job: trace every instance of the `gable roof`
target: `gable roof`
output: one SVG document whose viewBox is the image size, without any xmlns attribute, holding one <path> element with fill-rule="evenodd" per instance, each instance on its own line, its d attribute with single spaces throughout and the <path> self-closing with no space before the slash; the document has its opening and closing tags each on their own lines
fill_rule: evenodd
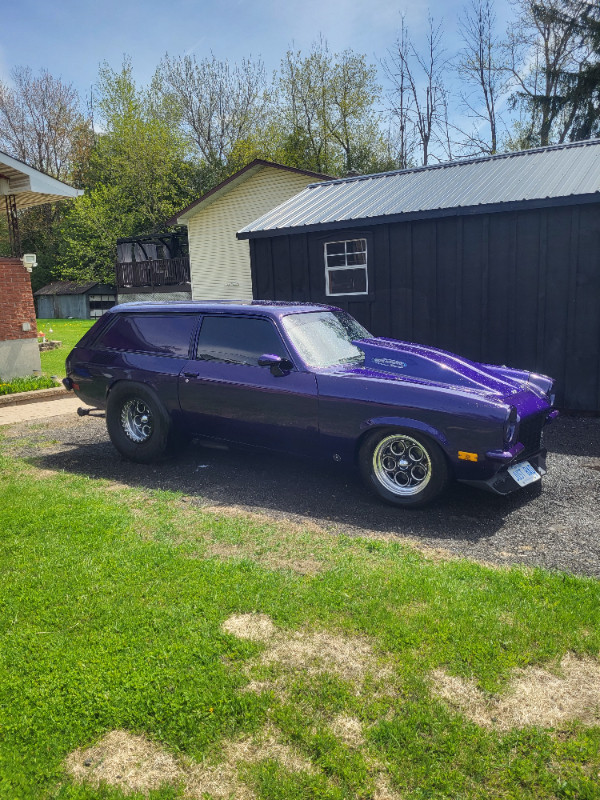
<svg viewBox="0 0 600 800">
<path fill-rule="evenodd" d="M 267 167 L 306 176 L 314 180 L 332 180 L 332 176 L 292 167 L 261 159 L 254 159 L 253 161 L 223 181 L 211 190 L 166 221 L 167 226 L 184 223 L 201 207 L 203 208 L 240 184 L 261 170 Z"/>
<path fill-rule="evenodd" d="M 409 215 L 414 218 L 506 210 L 510 207 L 556 205 L 559 198 L 569 198 L 571 203 L 600 201 L 600 139 L 444 163 L 437 165 L 329 181 L 310 185 L 296 196 L 260 217 L 237 234 L 239 239 L 298 232 L 317 227 L 352 227 L 357 221 L 388 222 L 405 218 Z"/>
<path fill-rule="evenodd" d="M 17 209 L 22 209 L 55 201 L 78 197 L 84 194 L 83 190 L 76 189 L 0 151 L 0 179 L 4 179 L 5 183 L 4 187 L 0 183 L 0 196 L 7 194 L 14 195 Z"/>
<path fill-rule="evenodd" d="M 34 296 L 74 295 L 80 295 L 85 293 L 95 287 L 100 287 L 104 289 L 111 289 L 113 288 L 93 280 L 84 282 L 68 281 L 55 281 L 41 288 L 34 293 Z"/>
</svg>

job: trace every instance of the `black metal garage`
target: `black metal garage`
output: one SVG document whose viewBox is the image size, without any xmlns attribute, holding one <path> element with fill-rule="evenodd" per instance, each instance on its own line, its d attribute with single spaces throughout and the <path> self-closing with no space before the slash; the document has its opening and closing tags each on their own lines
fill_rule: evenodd
<svg viewBox="0 0 600 800">
<path fill-rule="evenodd" d="M 455 351 L 476 360 L 527 368 L 553 375 L 559 382 L 558 403 L 572 410 L 600 411 L 600 141 L 573 144 L 373 176 L 364 176 L 314 185 L 238 233 L 239 238 L 250 238 L 254 298 L 308 300 L 335 304 L 349 311 L 376 335 L 416 341 Z"/>
</svg>

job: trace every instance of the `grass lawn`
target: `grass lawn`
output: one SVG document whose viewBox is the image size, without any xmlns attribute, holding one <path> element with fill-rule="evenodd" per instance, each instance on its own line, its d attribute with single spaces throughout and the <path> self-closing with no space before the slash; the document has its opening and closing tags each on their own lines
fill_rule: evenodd
<svg viewBox="0 0 600 800">
<path fill-rule="evenodd" d="M 179 797 L 284 800 L 398 800 L 430 798 L 600 798 L 600 715 L 588 698 L 600 686 L 600 585 L 597 581 L 537 570 L 496 568 L 420 553 L 391 539 L 354 538 L 202 509 L 194 498 L 38 469 L 35 459 L 21 460 L 7 431 L 0 441 L 0 798 L 114 799 L 126 796 L 168 800 Z"/>
<path fill-rule="evenodd" d="M 45 351 L 40 354 L 43 373 L 47 375 L 56 375 L 60 378 L 65 377 L 65 359 L 69 352 L 93 324 L 96 320 L 72 319 L 37 319 L 38 332 L 44 332 L 47 339 L 54 339 L 62 342 L 62 346 L 55 350 Z"/>
</svg>

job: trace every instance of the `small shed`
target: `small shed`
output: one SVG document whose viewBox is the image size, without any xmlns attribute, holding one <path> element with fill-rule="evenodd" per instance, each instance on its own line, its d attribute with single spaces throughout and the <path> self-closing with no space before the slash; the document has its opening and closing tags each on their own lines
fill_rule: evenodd
<svg viewBox="0 0 600 800">
<path fill-rule="evenodd" d="M 43 319 L 55 318 L 60 319 L 70 318 L 87 319 L 100 317 L 117 302 L 116 289 L 112 286 L 101 284 L 95 281 L 80 282 L 66 281 L 56 281 L 45 286 L 34 293 L 37 307 L 37 317 Z"/>
<path fill-rule="evenodd" d="M 253 297 L 330 303 L 345 308 L 375 335 L 424 343 L 459 353 L 480 362 L 505 364 L 550 374 L 558 380 L 558 403 L 572 410 L 600 412 L 600 139 L 412 169 L 311 184 L 302 192 L 239 231 L 238 238 L 250 240 Z"/>
</svg>

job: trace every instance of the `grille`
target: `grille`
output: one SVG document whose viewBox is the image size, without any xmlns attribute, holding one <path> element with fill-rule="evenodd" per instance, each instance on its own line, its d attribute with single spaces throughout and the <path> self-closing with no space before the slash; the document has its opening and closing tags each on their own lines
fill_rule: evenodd
<svg viewBox="0 0 600 800">
<path fill-rule="evenodd" d="M 536 452 L 541 448 L 542 432 L 546 416 L 546 411 L 523 419 L 520 421 L 518 441 L 524 445 L 524 449 L 523 454 L 530 454 Z"/>
</svg>

